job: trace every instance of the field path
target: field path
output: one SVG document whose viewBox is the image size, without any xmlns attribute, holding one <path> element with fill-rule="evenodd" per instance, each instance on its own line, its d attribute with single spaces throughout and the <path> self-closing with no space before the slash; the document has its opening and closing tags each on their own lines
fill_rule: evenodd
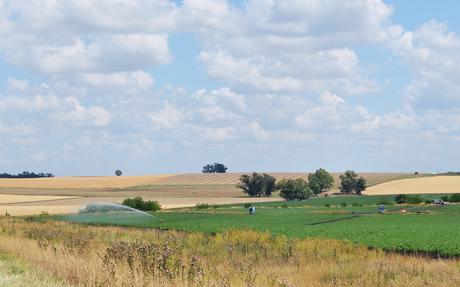
<svg viewBox="0 0 460 287">
<path fill-rule="evenodd" d="M 375 185 L 367 188 L 364 194 L 369 195 L 405 194 L 431 194 L 454 193 L 460 193 L 460 176 L 429 176 L 431 177 L 426 177 L 403 179 L 391 181 Z"/>
</svg>

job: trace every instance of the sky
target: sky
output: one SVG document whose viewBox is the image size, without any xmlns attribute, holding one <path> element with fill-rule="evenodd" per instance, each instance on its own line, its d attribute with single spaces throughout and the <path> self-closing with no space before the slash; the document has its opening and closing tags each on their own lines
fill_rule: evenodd
<svg viewBox="0 0 460 287">
<path fill-rule="evenodd" d="M 115 169 L 121 169 L 127 175 L 197 172 L 207 163 L 222 162 L 232 171 L 312 171 L 320 167 L 339 172 L 349 169 L 371 172 L 435 172 L 459 170 L 460 157 L 460 21 L 456 15 L 460 8 L 459 1 L 373 0 L 188 0 L 178 1 L 156 0 L 33 0 L 0 0 L 0 172 L 17 173 L 23 171 L 50 172 L 56 175 L 113 175 Z"/>
</svg>

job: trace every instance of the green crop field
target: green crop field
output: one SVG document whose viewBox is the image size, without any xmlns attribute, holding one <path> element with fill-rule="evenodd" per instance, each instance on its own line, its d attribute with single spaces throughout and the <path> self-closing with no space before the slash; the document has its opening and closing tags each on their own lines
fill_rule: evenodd
<svg viewBox="0 0 460 287">
<path fill-rule="evenodd" d="M 230 205 L 211 207 L 207 209 L 199 209 L 193 208 L 172 210 L 154 213 L 162 222 L 141 214 L 118 213 L 92 214 L 60 217 L 60 219 L 84 223 L 147 227 L 197 232 L 216 233 L 231 229 L 251 229 L 263 231 L 269 231 L 274 234 L 281 234 L 295 238 L 315 237 L 345 240 L 372 247 L 405 252 L 418 252 L 449 257 L 460 256 L 460 204 L 454 204 L 447 206 L 433 206 L 429 205 L 411 206 L 395 205 L 393 196 L 340 196 L 342 197 L 319 198 L 307 201 L 297 202 L 283 202 L 257 203 L 257 215 L 249 215 L 243 205 Z M 382 202 L 386 202 L 387 214 L 383 215 L 378 214 L 376 206 Z M 424 199 L 430 199 L 434 196 L 423 195 Z M 405 214 L 400 211 L 406 209 Z"/>
</svg>

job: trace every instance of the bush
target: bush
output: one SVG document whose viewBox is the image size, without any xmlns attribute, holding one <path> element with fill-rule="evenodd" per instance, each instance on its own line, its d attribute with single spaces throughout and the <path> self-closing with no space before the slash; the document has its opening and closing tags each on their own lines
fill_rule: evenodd
<svg viewBox="0 0 460 287">
<path fill-rule="evenodd" d="M 324 205 L 326 206 L 324 207 L 330 207 L 332 206 L 328 203 Z"/>
<path fill-rule="evenodd" d="M 456 194 L 451 195 L 449 199 L 449 202 L 460 202 L 460 193 L 456 193 Z"/>
<path fill-rule="evenodd" d="M 450 198 L 448 197 L 450 196 L 445 195 L 443 196 L 442 196 L 439 198 L 445 202 L 448 202 Z"/>
<path fill-rule="evenodd" d="M 345 202 L 344 202 L 339 205 L 342 207 L 347 207 L 347 203 Z"/>
<path fill-rule="evenodd" d="M 377 205 L 393 205 L 393 202 L 388 200 L 389 199 L 383 198 L 382 198 L 378 200 L 376 204 Z"/>
<path fill-rule="evenodd" d="M 207 209 L 211 206 L 209 204 L 205 203 L 199 203 L 197 204 L 196 205 L 196 209 Z"/>
<path fill-rule="evenodd" d="M 423 202 L 424 202 L 424 200 L 420 195 L 416 195 L 412 196 L 405 194 L 400 194 L 395 197 L 395 201 L 399 204 L 406 204 L 404 203 L 411 204 L 419 204 Z"/>
<path fill-rule="evenodd" d="M 248 208 L 252 205 L 249 203 L 245 203 L 244 206 L 244 208 Z"/>
<path fill-rule="evenodd" d="M 123 201 L 122 204 L 123 205 L 139 210 L 144 211 L 157 211 L 161 209 L 161 206 L 158 201 L 144 201 L 142 197 L 136 197 L 134 198 L 128 198 Z"/>
<path fill-rule="evenodd" d="M 284 203 L 284 205 L 283 203 L 281 207 L 284 208 L 288 208 L 289 207 L 288 204 Z"/>
</svg>

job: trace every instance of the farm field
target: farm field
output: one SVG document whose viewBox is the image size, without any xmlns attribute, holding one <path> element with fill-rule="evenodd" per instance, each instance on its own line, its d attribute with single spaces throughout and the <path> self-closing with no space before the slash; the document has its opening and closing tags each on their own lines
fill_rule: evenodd
<svg viewBox="0 0 460 287">
<path fill-rule="evenodd" d="M 372 195 L 395 194 L 409 194 L 432 193 L 460 193 L 460 176 L 443 176 L 434 176 L 415 178 L 409 178 L 385 182 L 368 188 L 365 192 L 365 194 Z"/>
<path fill-rule="evenodd" d="M 48 215 L 23 219 L 0 216 L 0 250 L 3 257 L 0 256 L 0 275 L 11 282 L 10 286 L 207 286 L 319 286 L 392 286 L 396 287 L 429 286 L 458 286 L 460 276 L 459 261 L 455 259 L 433 259 L 421 256 L 392 254 L 341 241 L 321 238 L 294 239 L 286 236 L 248 230 L 233 230 L 213 235 L 162 230 L 83 225 L 53 221 Z M 13 269 L 4 270 L 1 265 L 5 257 L 5 266 Z M 27 261 L 27 266 L 22 266 L 21 261 Z"/>
<path fill-rule="evenodd" d="M 344 196 L 340 197 L 322 198 L 303 202 L 283 203 L 257 203 L 257 215 L 251 216 L 247 215 L 247 210 L 241 205 L 231 205 L 203 210 L 191 209 L 172 210 L 155 213 L 164 222 L 159 222 L 150 218 L 135 216 L 131 217 L 124 214 L 81 215 L 74 217 L 62 217 L 61 219 L 85 223 L 108 224 L 181 230 L 191 232 L 219 233 L 234 229 L 252 229 L 260 231 L 267 231 L 277 235 L 285 235 L 292 238 L 319 237 L 345 240 L 355 243 L 383 249 L 407 252 L 422 252 L 438 256 L 460 256 L 460 245 L 458 241 L 460 237 L 460 205 L 456 204 L 448 206 L 403 206 L 387 205 L 388 214 L 382 215 L 377 214 L 376 205 L 380 202 L 392 203 L 393 196 Z M 430 199 L 434 196 L 424 195 L 425 199 Z M 401 213 L 401 209 L 407 209 L 407 213 Z"/>
<path fill-rule="evenodd" d="M 276 196 L 268 199 L 250 199 L 239 190 L 235 186 L 242 173 L 214 174 L 196 174 L 161 175 L 155 176 L 65 177 L 30 179 L 0 179 L 0 210 L 0 214 L 25 215 L 39 214 L 45 212 L 50 214 L 75 213 L 87 203 L 96 202 L 111 202 L 120 203 L 124 198 L 140 196 L 148 200 L 158 200 L 164 208 L 190 207 L 203 202 L 214 204 L 233 204 L 245 202 L 272 201 L 282 200 Z M 414 175 L 406 173 L 363 173 L 370 185 L 390 180 L 411 177 Z M 308 173 L 272 173 L 277 179 L 307 177 Z M 1 200 L 2 195 L 6 198 L 11 198 L 7 201 Z M 339 174 L 335 172 L 336 186 Z M 31 200 L 24 200 L 29 196 Z M 43 196 L 48 198 L 39 198 Z"/>
</svg>

